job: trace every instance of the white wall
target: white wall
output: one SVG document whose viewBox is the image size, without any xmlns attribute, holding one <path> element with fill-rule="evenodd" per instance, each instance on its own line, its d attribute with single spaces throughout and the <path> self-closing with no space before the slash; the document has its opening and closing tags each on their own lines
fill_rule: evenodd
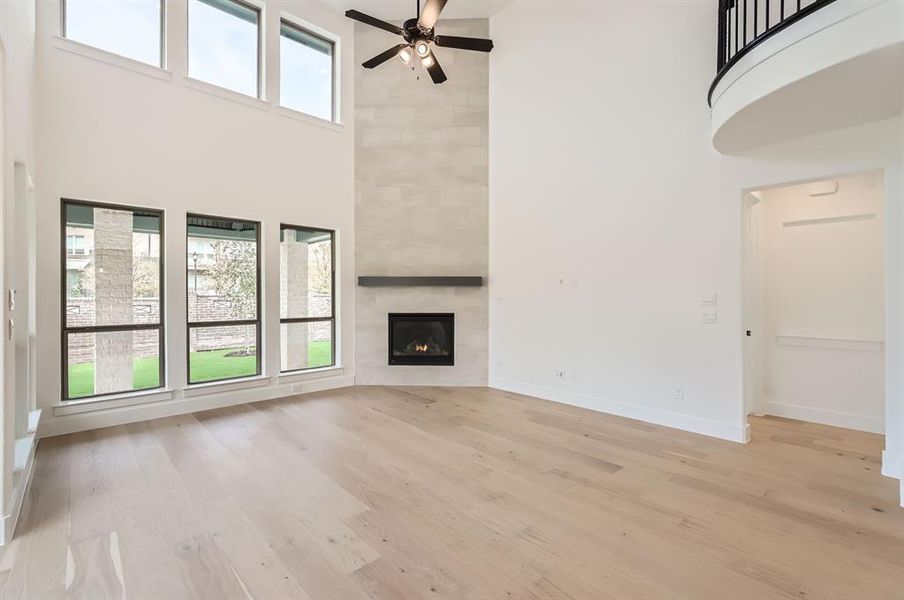
<svg viewBox="0 0 904 600">
<path fill-rule="evenodd" d="M 34 67 L 35 6 L 33 1 L 0 2 L 0 45 L 2 49 L 2 89 L 0 129 L 0 224 L 0 249 L 2 276 L 2 310 L 2 343 L 0 347 L 0 386 L 2 430 L 2 478 L 0 484 L 0 538 L 4 537 L 15 520 L 9 516 L 24 490 L 24 477 L 19 473 L 14 474 L 15 458 L 15 409 L 14 400 L 16 363 L 13 344 L 8 341 L 6 324 L 10 317 L 16 317 L 16 328 L 26 327 L 22 308 L 10 313 L 6 300 L 7 290 L 15 285 L 17 274 L 13 258 L 16 245 L 15 216 L 15 165 L 24 166 L 33 176 L 37 173 L 35 156 Z"/>
<path fill-rule="evenodd" d="M 688 1 L 555 2 L 517 1 L 490 20 L 495 44 L 490 73 L 490 159 L 491 385 L 735 440 L 745 440 L 745 412 L 742 399 L 741 212 L 743 190 L 877 168 L 886 170 L 888 182 L 888 243 L 887 388 L 891 407 L 901 403 L 901 229 L 901 120 L 877 122 L 732 157 L 716 154 L 709 138 L 710 114 L 705 97 L 715 71 L 716 3 Z M 900 417 L 889 408 L 889 456 L 900 456 Z M 702 324 L 702 312 L 718 312 L 717 324 Z M 715 311 L 701 302 L 715 293 L 718 297 Z"/>
<path fill-rule="evenodd" d="M 42 242 L 39 248 L 39 360 L 43 367 L 38 401 L 45 407 L 56 407 L 60 400 L 60 198 L 67 197 L 165 209 L 167 375 L 172 394 L 151 405 L 64 416 L 61 410 L 45 411 L 44 434 L 121 422 L 225 403 L 260 399 L 328 385 L 348 384 L 352 379 L 354 348 L 354 132 L 353 23 L 318 3 L 269 0 L 265 5 L 266 52 L 266 101 L 248 99 L 185 79 L 186 2 L 167 1 L 168 57 L 167 71 L 135 66 L 91 52 L 68 40 L 59 40 L 59 3 L 42 1 L 38 10 L 38 66 L 40 77 L 38 148 L 41 162 L 48 167 L 38 187 Z M 187 211 L 263 221 L 264 380 L 251 389 L 217 388 L 217 395 L 198 397 L 186 390 L 185 271 L 185 215 Z M 345 369 L 330 373 L 330 378 L 301 386 L 279 377 L 278 276 L 278 235 L 280 222 L 337 229 L 338 234 L 339 358 Z M 284 11 L 340 36 L 342 127 L 320 122 L 278 109 L 278 21 Z"/>
<path fill-rule="evenodd" d="M 765 350 L 765 401 L 762 407 L 766 413 L 884 434 L 884 339 L 885 335 L 884 184 L 879 172 L 824 182 L 771 189 L 762 192 L 764 216 L 763 239 L 765 324 L 755 335 L 762 336 Z M 837 185 L 837 193 L 827 193 Z"/>
</svg>

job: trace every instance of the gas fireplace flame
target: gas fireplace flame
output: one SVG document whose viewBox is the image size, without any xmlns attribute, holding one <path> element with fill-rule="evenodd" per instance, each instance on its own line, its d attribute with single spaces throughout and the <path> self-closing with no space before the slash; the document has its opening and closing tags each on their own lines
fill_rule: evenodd
<svg viewBox="0 0 904 600">
<path fill-rule="evenodd" d="M 416 343 L 413 349 L 417 352 L 427 352 L 429 348 L 427 344 L 420 344 Z"/>
</svg>

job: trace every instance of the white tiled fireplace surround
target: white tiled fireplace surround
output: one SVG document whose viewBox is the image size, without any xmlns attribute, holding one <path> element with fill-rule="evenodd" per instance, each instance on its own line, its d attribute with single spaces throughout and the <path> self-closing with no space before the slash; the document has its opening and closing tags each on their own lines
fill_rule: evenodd
<svg viewBox="0 0 904 600">
<path fill-rule="evenodd" d="M 436 87 L 421 71 L 410 71 L 397 60 L 373 70 L 356 69 L 356 270 L 359 276 L 482 276 L 484 287 L 356 287 L 356 382 L 362 384 L 413 385 L 487 385 L 488 361 L 488 127 L 488 57 L 481 53 L 442 51 L 440 61 L 450 80 Z M 388 366 L 388 313 L 455 313 L 455 366 Z M 387 49 L 386 32 L 360 25 L 356 29 L 356 64 L 360 63 Z M 450 20 L 443 23 L 445 35 L 488 37 L 487 20 Z"/>
</svg>

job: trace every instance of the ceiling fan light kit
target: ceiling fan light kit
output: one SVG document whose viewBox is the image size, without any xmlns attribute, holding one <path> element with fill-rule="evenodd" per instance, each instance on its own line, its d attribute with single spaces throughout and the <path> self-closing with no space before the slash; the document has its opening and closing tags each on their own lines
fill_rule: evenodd
<svg viewBox="0 0 904 600">
<path fill-rule="evenodd" d="M 363 63 L 364 68 L 372 69 L 397 56 L 405 65 L 409 65 L 414 55 L 420 58 L 422 66 L 427 70 L 434 84 L 442 84 L 447 78 L 430 44 L 440 47 L 490 53 L 493 48 L 493 41 L 486 39 L 436 35 L 434 28 L 448 0 L 426 0 L 422 11 L 419 0 L 417 1 L 418 17 L 407 21 L 400 27 L 355 10 L 346 11 L 346 17 L 400 36 L 406 41 L 386 51 Z"/>
</svg>

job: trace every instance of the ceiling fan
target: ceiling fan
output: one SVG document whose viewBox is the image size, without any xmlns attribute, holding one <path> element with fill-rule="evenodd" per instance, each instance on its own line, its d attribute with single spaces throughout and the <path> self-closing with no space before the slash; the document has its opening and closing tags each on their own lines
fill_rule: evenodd
<svg viewBox="0 0 904 600">
<path fill-rule="evenodd" d="M 372 69 L 397 56 L 407 65 L 417 56 L 435 84 L 440 84 L 446 81 L 447 77 L 439 63 L 431 45 L 442 47 L 490 53 L 494 46 L 492 40 L 476 38 L 436 35 L 434 28 L 448 0 L 426 0 L 422 11 L 419 0 L 417 0 L 418 17 L 408 20 L 400 27 L 355 10 L 346 11 L 346 16 L 358 21 L 404 37 L 405 42 L 385 51 L 362 64 L 365 68 Z"/>
</svg>

